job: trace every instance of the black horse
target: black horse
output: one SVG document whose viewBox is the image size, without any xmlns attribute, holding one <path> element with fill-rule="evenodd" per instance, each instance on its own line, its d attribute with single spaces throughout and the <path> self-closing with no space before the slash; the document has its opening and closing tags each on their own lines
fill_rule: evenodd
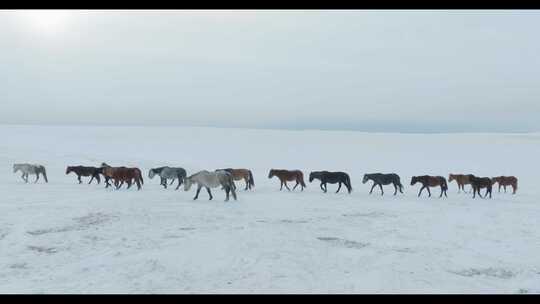
<svg viewBox="0 0 540 304">
<path fill-rule="evenodd" d="M 411 186 L 419 182 L 423 185 L 422 186 L 418 194 L 419 198 L 424 188 L 426 188 L 430 197 L 431 197 L 431 193 L 429 188 L 432 187 L 440 186 L 441 188 L 441 193 L 439 197 L 443 197 L 442 196 L 444 192 L 445 197 L 447 197 L 447 193 L 446 193 L 448 189 L 447 182 L 445 178 L 441 176 L 432 176 L 425 175 L 421 176 L 413 176 L 411 179 Z"/>
<path fill-rule="evenodd" d="M 381 191 L 381 195 L 385 194 L 384 193 L 382 185 L 386 185 L 393 184 L 395 190 L 394 195 L 396 195 L 398 190 L 403 193 L 402 189 L 403 187 L 400 181 L 400 177 L 394 173 L 387 174 L 377 173 L 373 173 L 369 174 L 365 174 L 362 183 L 364 184 L 368 182 L 368 180 L 372 180 L 373 184 L 369 193 L 370 195 L 374 188 L 374 187 L 378 185 Z"/>
<path fill-rule="evenodd" d="M 98 184 L 100 184 L 100 176 L 99 176 L 102 172 L 102 168 L 83 166 L 68 166 L 66 169 L 66 175 L 72 172 L 74 172 L 77 176 L 80 185 L 82 183 L 81 176 L 91 176 L 91 180 L 87 183 L 89 184 L 92 182 L 94 178 L 96 179 Z"/>
<path fill-rule="evenodd" d="M 336 183 L 340 183 L 336 192 L 337 194 L 340 190 L 343 183 L 346 186 L 349 194 L 351 193 L 352 189 L 350 178 L 348 174 L 344 172 L 339 172 L 319 171 L 315 171 L 310 173 L 309 178 L 309 182 L 311 182 L 315 179 L 319 179 L 321 182 L 320 187 L 326 194 L 327 190 L 327 183 L 335 184 Z"/>
<path fill-rule="evenodd" d="M 468 175 L 470 183 L 473 189 L 473 198 L 475 198 L 477 192 L 481 198 L 487 198 L 486 197 L 489 192 L 489 197 L 492 198 L 492 183 L 493 185 L 491 178 L 487 177 L 477 177 L 471 174 Z M 484 197 L 480 194 L 480 189 L 482 188 L 486 188 L 486 193 L 485 191 Z"/>
</svg>

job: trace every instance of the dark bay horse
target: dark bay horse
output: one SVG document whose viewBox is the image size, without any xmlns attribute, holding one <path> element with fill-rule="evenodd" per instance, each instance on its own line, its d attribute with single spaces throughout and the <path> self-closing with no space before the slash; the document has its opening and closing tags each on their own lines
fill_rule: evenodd
<svg viewBox="0 0 540 304">
<path fill-rule="evenodd" d="M 321 181 L 320 187 L 326 194 L 327 190 L 327 183 L 333 184 L 340 183 L 336 192 L 337 194 L 340 190 L 343 183 L 346 186 L 349 194 L 351 193 L 352 189 L 350 178 L 348 174 L 344 172 L 340 172 L 318 171 L 312 171 L 309 176 L 309 180 L 310 184 L 315 178 Z"/>
<path fill-rule="evenodd" d="M 87 183 L 89 184 L 95 179 L 97 180 L 97 184 L 100 184 L 100 173 L 102 172 L 101 168 L 86 166 L 68 166 L 66 169 L 66 175 L 70 174 L 68 173 L 74 172 L 77 176 L 80 185 L 82 183 L 81 176 L 91 176 L 91 180 Z"/>
<path fill-rule="evenodd" d="M 464 186 L 464 185 L 469 184 L 470 184 L 469 177 L 468 175 L 460 174 L 449 174 L 449 176 L 448 183 L 452 182 L 454 179 L 458 185 L 458 194 L 462 189 L 465 193 Z"/>
<path fill-rule="evenodd" d="M 250 190 L 255 186 L 252 172 L 248 169 L 239 169 L 227 168 L 225 169 L 218 169 L 214 170 L 217 171 L 222 170 L 230 173 L 235 181 L 241 180 L 243 179 L 244 180 L 246 185 L 244 190 Z"/>
<path fill-rule="evenodd" d="M 432 187 L 440 186 L 441 188 L 441 193 L 439 197 L 442 197 L 443 193 L 447 198 L 447 194 L 446 192 L 448 188 L 447 183 L 445 178 L 441 176 L 431 176 L 425 175 L 421 176 L 413 176 L 410 184 L 413 185 L 419 182 L 423 185 L 422 186 L 418 194 L 418 198 L 425 187 L 429 193 L 429 197 L 431 197 L 431 193 L 429 188 Z"/>
<path fill-rule="evenodd" d="M 286 181 L 296 181 L 296 185 L 293 187 L 293 191 L 299 184 L 301 187 L 301 192 L 306 186 L 306 185 L 303 178 L 303 173 L 299 170 L 292 170 L 274 169 L 270 169 L 268 177 L 270 180 L 273 176 L 277 176 L 279 179 L 281 184 L 280 191 L 282 190 L 284 184 L 289 191 L 291 190 L 287 185 Z"/>
<path fill-rule="evenodd" d="M 492 180 L 492 185 L 496 184 L 494 183 L 499 183 L 498 192 L 500 192 L 502 186 L 503 188 L 504 186 L 504 191 L 506 194 L 506 186 L 511 186 L 513 190 L 513 191 L 512 195 L 516 193 L 518 180 L 515 176 L 500 176 L 496 177 L 493 177 Z"/>
<path fill-rule="evenodd" d="M 488 192 L 491 199 L 492 195 L 492 182 L 491 178 L 487 177 L 477 177 L 471 174 L 468 175 L 472 187 L 473 189 L 473 198 L 475 198 L 477 192 L 481 199 L 487 197 Z M 480 189 L 483 189 L 481 188 L 486 188 L 486 193 L 485 191 L 484 197 L 480 194 Z"/>
<path fill-rule="evenodd" d="M 374 188 L 374 187 L 378 185 L 381 191 L 381 195 L 385 194 L 384 193 L 382 185 L 386 185 L 393 184 L 395 190 L 394 195 L 396 195 L 398 190 L 403 193 L 402 189 L 403 187 L 400 181 L 400 177 L 394 173 L 387 174 L 377 173 L 373 173 L 369 174 L 365 174 L 362 181 L 363 184 L 367 183 L 370 180 L 374 181 L 369 194 L 371 194 Z"/>
<path fill-rule="evenodd" d="M 133 179 L 137 185 L 138 191 L 144 183 L 141 170 L 138 168 L 116 167 L 112 167 L 102 167 L 102 173 L 105 177 L 113 180 L 117 190 L 122 186 L 125 181 L 128 185 L 127 190 L 131 187 Z M 109 184 L 105 187 L 107 187 L 111 184 Z"/>
</svg>

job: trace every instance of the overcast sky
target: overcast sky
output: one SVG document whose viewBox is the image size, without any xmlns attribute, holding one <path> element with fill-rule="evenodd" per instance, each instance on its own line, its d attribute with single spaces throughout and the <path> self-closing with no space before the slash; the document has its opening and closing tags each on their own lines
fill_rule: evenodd
<svg viewBox="0 0 540 304">
<path fill-rule="evenodd" d="M 315 129 L 343 129 L 371 131 L 413 132 L 496 131 L 515 132 L 540 130 L 540 11 L 496 11 L 83 11 L 26 13 L 18 11 L 0 11 L 0 123 L 171 125 L 266 128 Z"/>
</svg>

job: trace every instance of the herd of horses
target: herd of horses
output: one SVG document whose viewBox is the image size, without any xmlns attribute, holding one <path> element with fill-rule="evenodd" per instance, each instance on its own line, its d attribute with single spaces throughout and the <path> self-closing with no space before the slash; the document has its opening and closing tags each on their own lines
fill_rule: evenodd
<svg viewBox="0 0 540 304">
<path fill-rule="evenodd" d="M 248 169 L 235 169 L 231 168 L 217 169 L 212 172 L 204 170 L 189 176 L 184 168 L 178 167 L 166 167 L 151 168 L 147 176 L 151 179 L 159 175 L 160 183 L 165 189 L 177 180 L 176 191 L 184 183 L 184 191 L 189 191 L 193 184 L 197 184 L 197 190 L 194 199 L 198 198 L 200 192 L 203 187 L 208 191 L 210 201 L 213 197 L 210 188 L 222 187 L 226 194 L 226 202 L 231 194 L 235 201 L 237 198 L 235 181 L 245 180 L 245 190 L 250 190 L 255 186 L 252 172 Z M 472 174 L 449 174 L 448 182 L 444 176 L 412 176 L 410 184 L 412 186 L 418 183 L 422 185 L 419 191 L 418 196 L 419 198 L 425 188 L 431 198 L 431 188 L 440 187 L 441 191 L 439 197 L 447 197 L 448 183 L 455 181 L 458 186 L 458 192 L 465 191 L 464 186 L 470 184 L 474 199 L 477 194 L 482 198 L 492 198 L 492 186 L 498 183 L 498 192 L 503 188 L 505 193 L 508 185 L 512 187 L 512 194 L 516 194 L 518 181 L 515 176 L 479 177 Z M 65 173 L 67 175 L 73 172 L 77 177 L 78 183 L 82 183 L 81 177 L 91 177 L 89 184 L 95 179 L 98 185 L 102 181 L 100 176 L 104 177 L 106 188 L 113 186 L 118 190 L 126 183 L 128 189 L 135 183 L 139 191 L 144 183 L 142 171 L 135 167 L 114 167 L 102 162 L 101 167 L 79 166 L 68 166 Z M 343 184 L 350 195 L 352 188 L 350 178 L 346 172 L 312 171 L 309 176 L 310 183 L 316 179 L 320 181 L 320 187 L 323 192 L 327 193 L 327 184 L 338 184 L 337 194 L 341 189 Z M 394 197 L 398 192 L 403 193 L 403 186 L 398 175 L 394 173 L 385 174 L 381 173 L 370 173 L 364 175 L 362 183 L 373 182 L 369 195 L 377 185 L 384 196 L 383 186 L 392 184 L 394 188 Z M 280 192 L 284 187 L 291 192 L 287 182 L 294 182 L 293 192 L 299 185 L 302 192 L 306 186 L 302 171 L 298 170 L 271 169 L 268 175 L 269 179 L 276 177 L 280 180 Z M 40 164 L 13 164 L 13 172 L 22 171 L 21 178 L 28 184 L 28 174 L 36 175 L 35 184 L 39 179 L 40 173 L 48 183 L 45 167 Z M 484 197 L 479 191 L 485 188 Z"/>
</svg>

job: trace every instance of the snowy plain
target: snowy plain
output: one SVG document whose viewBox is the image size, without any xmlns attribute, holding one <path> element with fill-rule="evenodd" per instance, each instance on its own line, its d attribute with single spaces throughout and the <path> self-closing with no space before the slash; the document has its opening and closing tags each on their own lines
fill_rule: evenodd
<svg viewBox="0 0 540 304">
<path fill-rule="evenodd" d="M 397 134 L 344 131 L 293 131 L 172 127 L 0 126 L 0 293 L 540 293 L 540 198 L 538 157 L 540 153 L 540 134 Z M 163 165 L 184 167 L 191 174 L 203 169 L 212 170 L 225 167 L 248 168 L 254 172 L 255 189 L 243 192 L 244 181 L 237 182 L 239 201 L 224 202 L 224 191 L 213 189 L 214 200 L 210 201 L 203 190 L 198 201 L 193 201 L 194 191 L 163 189 L 157 180 L 147 178 L 148 169 Z M 450 173 L 471 173 L 481 176 L 515 175 L 520 179 L 517 195 L 493 192 L 493 199 L 472 199 L 471 193 L 458 193 L 456 183 L 449 184 L 448 198 L 438 199 L 439 189 L 432 189 L 433 196 L 416 198 L 420 185 L 410 186 L 410 176 L 428 174 L 446 176 Z M 78 184 L 75 175 L 65 175 L 66 165 L 98 166 L 102 161 L 114 165 L 137 166 L 144 171 L 145 183 L 141 191 L 105 189 L 103 184 Z M 322 193 L 318 182 L 308 183 L 309 172 L 316 170 L 344 171 L 350 174 L 354 192 L 334 194 L 337 185 L 328 185 L 328 193 Z M 378 189 L 368 196 L 371 183 L 361 184 L 363 174 L 372 172 L 398 173 L 401 177 L 405 193 L 394 197 L 392 186 L 385 187 L 385 196 L 380 196 Z M 268 179 L 269 168 L 299 169 L 304 172 L 307 188 L 302 192 L 279 191 L 278 179 Z M 19 173 L 13 175 L 12 164 L 18 162 L 40 163 L 47 167 L 49 183 L 23 183 Z"/>
</svg>

